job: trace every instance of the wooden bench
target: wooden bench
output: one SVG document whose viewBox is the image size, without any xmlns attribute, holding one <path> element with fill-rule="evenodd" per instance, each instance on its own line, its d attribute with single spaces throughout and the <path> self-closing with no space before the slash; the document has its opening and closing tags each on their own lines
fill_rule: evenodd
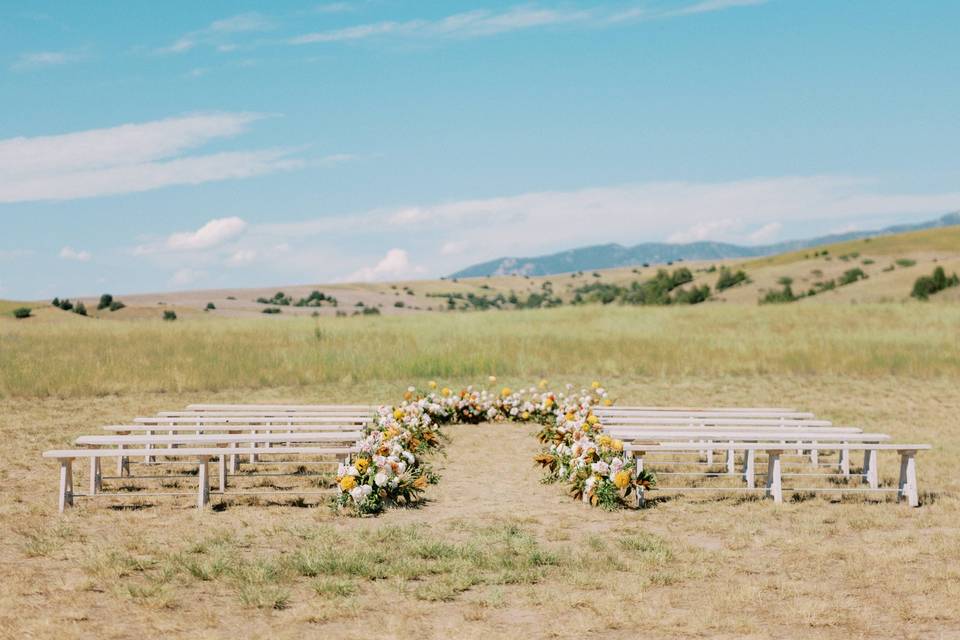
<svg viewBox="0 0 960 640">
<path fill-rule="evenodd" d="M 347 458 L 359 452 L 359 448 L 355 446 L 312 446 L 278 447 L 266 450 L 246 447 L 228 450 L 223 447 L 211 446 L 187 446 L 177 447 L 146 449 L 124 449 L 126 455 L 151 455 L 185 459 L 198 464 L 198 491 L 197 506 L 201 509 L 208 504 L 210 495 L 209 476 L 209 458 L 219 457 L 219 472 L 221 493 L 226 494 L 226 471 L 225 458 L 228 451 L 233 454 L 290 455 L 296 456 L 329 455 Z M 102 477 L 99 470 L 99 458 L 116 456 L 117 449 L 66 449 L 45 451 L 43 457 L 59 460 L 60 472 L 58 506 L 61 514 L 67 506 L 72 506 L 75 497 L 84 497 L 96 495 L 107 495 L 100 492 Z M 72 462 L 78 458 L 86 458 L 91 460 L 90 494 L 78 494 L 73 491 Z M 305 492 L 295 492 L 299 495 Z"/>
<path fill-rule="evenodd" d="M 672 442 L 685 442 L 707 447 L 708 452 L 717 449 L 726 451 L 726 475 L 736 475 L 735 450 L 731 445 L 738 443 L 770 442 L 779 440 L 781 447 L 793 447 L 794 442 L 811 443 L 819 447 L 841 451 L 839 475 L 850 478 L 849 450 L 833 446 L 851 443 L 877 443 L 891 440 L 889 435 L 877 433 L 862 433 L 858 428 L 845 428 L 792 430 L 787 434 L 780 430 L 768 429 L 742 430 L 679 430 L 633 429 L 625 431 L 605 431 L 613 437 L 623 440 L 632 440 L 635 445 L 640 443 L 657 444 Z M 875 450 L 866 450 L 862 474 L 873 488 L 878 480 L 878 468 Z M 743 476 L 749 487 L 753 487 L 755 468 L 755 451 L 745 450 L 744 455 L 744 469 Z M 713 461 L 708 456 L 707 465 L 712 467 Z M 789 434 L 789 443 L 784 437 Z"/>
<path fill-rule="evenodd" d="M 915 456 L 918 451 L 931 449 L 929 444 L 841 443 L 831 446 L 852 451 L 895 451 L 901 456 L 900 475 L 897 491 L 898 500 L 906 497 L 911 507 L 919 506 Z M 786 448 L 781 442 L 738 442 L 724 445 L 735 451 L 761 451 L 767 453 L 768 461 L 765 495 L 773 498 L 775 503 L 782 503 L 783 497 L 781 456 Z M 648 453 L 694 451 L 698 450 L 699 445 L 695 443 L 659 443 L 655 444 L 638 442 L 624 445 L 625 454 L 636 459 L 638 471 L 643 469 L 643 458 Z M 706 487 L 658 487 L 659 490 L 676 491 L 695 491 L 700 490 L 715 491 L 756 490 L 752 487 L 742 488 Z M 893 490 L 872 486 L 868 489 L 830 488 L 811 487 L 807 488 L 794 488 L 793 491 L 838 491 L 842 492 L 859 491 L 883 492 Z M 641 491 L 638 496 L 638 503 L 642 505 L 643 495 Z M 800 444 L 812 446 L 813 442 Z"/>
<path fill-rule="evenodd" d="M 199 414 L 193 417 L 179 416 L 143 416 L 134 418 L 133 422 L 141 424 L 154 424 L 158 425 L 177 424 L 218 424 L 239 423 L 251 425 L 257 424 L 261 425 L 268 424 L 282 425 L 295 424 L 369 424 L 373 420 L 368 416 L 301 416 L 297 415 L 269 416 L 208 416 Z"/>
<path fill-rule="evenodd" d="M 155 414 L 160 417 L 223 417 L 234 418 L 241 417 L 264 418 L 299 417 L 341 419 L 362 418 L 371 421 L 374 412 L 360 411 L 299 411 L 295 412 L 287 411 L 254 411 L 239 410 L 235 411 L 162 411 Z"/>
<path fill-rule="evenodd" d="M 599 406 L 594 408 L 594 412 L 625 411 L 677 412 L 679 413 L 702 412 L 712 413 L 749 412 L 771 414 L 788 414 L 797 413 L 796 409 L 792 408 L 764 407 L 687 407 L 665 406 L 610 405 L 612 406 Z"/>
<path fill-rule="evenodd" d="M 185 409 L 191 411 L 274 411 L 287 412 L 310 411 L 318 412 L 333 411 L 364 411 L 370 414 L 375 413 L 379 408 L 374 405 L 335 405 L 313 404 L 190 404 Z"/>
<path fill-rule="evenodd" d="M 742 410 L 713 411 L 705 410 L 660 410 L 638 409 L 623 407 L 612 406 L 593 408 L 594 413 L 602 419 L 606 418 L 629 417 L 683 417 L 696 418 L 700 417 L 707 418 L 716 417 L 739 418 L 815 419 L 814 414 L 807 412 L 789 412 Z"/>
</svg>

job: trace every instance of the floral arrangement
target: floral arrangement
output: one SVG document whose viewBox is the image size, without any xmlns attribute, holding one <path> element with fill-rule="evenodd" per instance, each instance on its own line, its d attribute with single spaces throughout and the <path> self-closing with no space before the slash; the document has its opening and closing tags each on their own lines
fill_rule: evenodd
<svg viewBox="0 0 960 640">
<path fill-rule="evenodd" d="M 624 456 L 622 443 L 601 432 L 592 408 L 599 404 L 612 405 L 612 400 L 598 382 L 574 394 L 569 384 L 564 392 L 548 391 L 548 382 L 542 379 L 537 387 L 516 391 L 505 387 L 498 393 L 469 386 L 456 393 L 431 381 L 428 391 L 420 392 L 414 387 L 408 388 L 400 405 L 380 407 L 355 459 L 338 467 L 336 508 L 359 515 L 377 514 L 391 504 L 399 505 L 417 503 L 427 485 L 439 481 L 426 459 L 430 452 L 443 446 L 442 425 L 506 421 L 535 423 L 543 426 L 537 435 L 544 448 L 534 459 L 547 471 L 546 482 L 567 482 L 573 497 L 595 506 L 612 509 L 625 505 L 631 495 L 655 484 L 650 472 L 638 471 L 635 462 Z"/>
</svg>

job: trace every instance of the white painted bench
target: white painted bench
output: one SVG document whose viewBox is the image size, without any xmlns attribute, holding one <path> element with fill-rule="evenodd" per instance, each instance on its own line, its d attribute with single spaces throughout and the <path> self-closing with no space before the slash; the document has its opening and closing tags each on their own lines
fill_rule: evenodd
<svg viewBox="0 0 960 640">
<path fill-rule="evenodd" d="M 192 411 L 280 411 L 287 412 L 310 411 L 365 411 L 372 414 L 379 409 L 374 405 L 351 405 L 347 404 L 341 405 L 309 404 L 190 404 L 185 409 Z"/>
<path fill-rule="evenodd" d="M 898 500 L 906 497 L 910 506 L 919 506 L 915 456 L 918 451 L 931 449 L 930 445 L 926 444 L 841 443 L 832 446 L 850 451 L 895 451 L 901 456 L 900 475 L 897 491 Z M 776 503 L 782 503 L 783 497 L 781 456 L 785 449 L 783 443 L 776 442 L 729 443 L 725 446 L 735 451 L 762 451 L 768 455 L 768 464 L 765 495 L 773 498 Z M 654 444 L 639 442 L 624 444 L 625 454 L 636 459 L 638 470 L 643 470 L 643 458 L 647 453 L 696 451 L 700 445 L 693 443 L 664 443 Z M 795 491 L 813 492 L 834 491 L 846 492 L 857 491 L 870 491 L 875 492 L 894 491 L 877 486 L 865 489 L 807 487 L 791 489 Z M 706 487 L 657 487 L 658 490 L 686 492 L 700 490 L 717 491 L 756 490 L 751 487 L 744 488 Z M 642 505 L 643 497 L 642 491 L 638 496 L 638 502 Z M 802 443 L 808 448 L 814 443 Z"/>
<path fill-rule="evenodd" d="M 781 447 L 793 447 L 795 442 L 811 443 L 817 447 L 840 451 L 839 475 L 850 478 L 849 450 L 841 447 L 850 443 L 878 443 L 890 440 L 890 435 L 878 433 L 864 433 L 855 428 L 791 430 L 789 442 L 784 437 L 783 431 L 771 429 L 737 430 L 679 430 L 633 429 L 625 431 L 605 431 L 613 437 L 623 440 L 632 440 L 634 445 L 641 441 L 653 444 L 672 442 L 685 442 L 707 447 L 708 452 L 717 449 L 726 451 L 726 474 L 734 476 L 736 472 L 734 444 L 779 441 Z M 864 462 L 862 474 L 873 489 L 878 485 L 878 468 L 875 450 L 865 450 Z M 744 467 L 743 476 L 749 487 L 753 487 L 755 471 L 755 451 L 747 449 L 744 453 Z M 683 475 L 713 475 L 705 473 L 686 473 Z M 713 466 L 713 460 L 708 458 L 706 465 Z"/>
<path fill-rule="evenodd" d="M 794 408 L 762 407 L 692 407 L 658 406 L 616 405 L 612 405 L 607 407 L 603 406 L 594 407 L 594 412 L 623 411 L 680 412 L 686 413 L 695 412 L 721 413 L 726 412 L 750 412 L 772 414 L 787 414 L 798 413 Z"/>
<path fill-rule="evenodd" d="M 609 417 L 599 416 L 600 423 L 605 426 L 612 425 L 632 425 L 636 424 L 657 425 L 677 425 L 681 424 L 699 426 L 715 425 L 720 426 L 760 426 L 794 428 L 799 427 L 828 427 L 833 425 L 832 421 L 813 419 L 773 418 L 742 418 L 719 416 L 695 417 L 673 416 L 613 416 Z"/>
<path fill-rule="evenodd" d="M 297 415 L 269 416 L 214 416 L 198 415 L 193 417 L 179 416 L 144 416 L 133 418 L 134 423 L 163 425 L 172 424 L 218 424 L 239 423 L 252 425 L 257 424 L 274 424 L 278 425 L 299 424 L 368 424 L 372 422 L 372 418 L 368 416 L 301 416 Z"/>
<path fill-rule="evenodd" d="M 362 411 L 299 411 L 295 412 L 287 411 L 250 411 L 238 410 L 236 411 L 160 411 L 156 415 L 160 417 L 177 417 L 181 418 L 196 417 L 225 417 L 232 418 L 243 417 L 266 418 L 297 417 L 341 419 L 360 418 L 371 420 L 374 412 Z"/>
<path fill-rule="evenodd" d="M 814 414 L 807 412 L 776 412 L 741 410 L 711 411 L 657 410 L 635 409 L 629 408 L 612 406 L 613 407 L 594 408 L 593 412 L 602 419 L 607 419 L 621 417 L 663 417 L 716 418 L 724 417 L 731 418 L 804 419 L 815 419 Z"/>
<path fill-rule="evenodd" d="M 278 447 L 267 450 L 246 447 L 228 450 L 222 447 L 210 446 L 187 446 L 176 448 L 132 449 L 124 450 L 127 455 L 150 455 L 180 458 L 195 462 L 198 466 L 198 491 L 197 506 L 201 509 L 208 504 L 210 495 L 209 476 L 209 458 L 219 457 L 219 470 L 221 494 L 226 492 L 226 467 L 225 462 L 226 452 L 237 454 L 283 455 L 306 456 L 329 455 L 347 458 L 359 452 L 359 448 L 355 446 L 310 446 Z M 102 477 L 99 471 L 99 458 L 115 456 L 117 449 L 65 449 L 45 451 L 43 457 L 59 460 L 60 466 L 60 473 L 58 507 L 61 514 L 67 506 L 72 506 L 75 497 L 84 497 L 96 495 L 108 495 L 100 492 Z M 72 462 L 78 458 L 91 459 L 91 490 L 89 494 L 78 494 L 73 491 Z M 296 491 L 297 496 L 307 493 Z M 245 495 L 251 492 L 238 492 Z"/>
</svg>

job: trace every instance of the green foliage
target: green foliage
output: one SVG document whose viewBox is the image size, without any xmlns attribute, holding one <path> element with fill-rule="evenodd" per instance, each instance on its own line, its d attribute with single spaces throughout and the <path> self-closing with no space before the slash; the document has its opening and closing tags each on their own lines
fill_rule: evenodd
<svg viewBox="0 0 960 640">
<path fill-rule="evenodd" d="M 958 286 L 960 279 L 956 273 L 948 277 L 941 266 L 937 266 L 931 276 L 922 276 L 915 281 L 911 296 L 920 300 L 928 300 L 929 296 L 939 292 L 947 288 Z"/>
<path fill-rule="evenodd" d="M 895 262 L 897 266 L 904 268 L 908 268 L 916 265 L 916 261 L 911 259 L 897 259 Z"/>
<path fill-rule="evenodd" d="M 749 283 L 749 278 L 744 270 L 740 270 L 734 272 L 730 269 L 726 267 L 721 267 L 720 274 L 716 286 L 718 292 L 734 287 L 743 283 Z M 715 270 L 715 266 L 710 268 Z"/>
<path fill-rule="evenodd" d="M 843 286 L 857 282 L 859 280 L 867 279 L 868 277 L 862 269 L 858 268 L 854 268 L 846 271 L 844 273 L 839 279 L 839 285 Z"/>
<path fill-rule="evenodd" d="M 308 297 L 299 299 L 294 306 L 301 307 L 321 307 L 325 302 L 331 306 L 336 307 L 338 303 L 337 299 L 322 292 L 317 290 L 313 290 Z"/>
<path fill-rule="evenodd" d="M 117 300 L 113 300 L 109 307 L 109 311 L 113 312 L 117 311 L 126 307 L 126 305 L 121 301 Z"/>
<path fill-rule="evenodd" d="M 164 321 L 173 321 L 177 320 L 177 315 L 175 311 L 169 310 L 165 310 L 162 317 Z"/>
<path fill-rule="evenodd" d="M 362 315 L 366 316 L 373 315 L 380 315 L 380 310 L 375 307 L 365 307 L 362 311 Z M 355 314 L 359 314 L 356 311 Z"/>
<path fill-rule="evenodd" d="M 632 281 L 629 286 L 608 283 L 596 282 L 584 285 L 574 290 L 574 305 L 590 302 L 599 302 L 603 304 L 618 302 L 622 304 L 643 305 L 692 304 L 701 302 L 709 298 L 709 286 L 694 287 L 689 290 L 679 290 L 671 298 L 671 293 L 682 285 L 693 281 L 693 275 L 687 267 L 681 267 L 671 273 L 661 268 L 654 277 L 645 281 Z"/>
<path fill-rule="evenodd" d="M 85 306 L 83 302 L 78 302 L 73 308 L 73 312 L 79 315 L 83 316 L 87 316 L 87 311 Z"/>
<path fill-rule="evenodd" d="M 790 287 L 793 283 L 793 278 L 787 276 L 783 276 L 778 279 L 777 283 L 785 287 Z"/>
<path fill-rule="evenodd" d="M 108 293 L 103 293 L 100 297 L 97 307 L 97 310 L 109 309 L 114 300 L 112 295 Z"/>
<path fill-rule="evenodd" d="M 216 309 L 216 305 L 212 302 L 208 302 L 205 307 L 205 311 L 217 310 Z"/>
<path fill-rule="evenodd" d="M 767 292 L 764 297 L 760 299 L 760 304 L 776 304 L 792 302 L 796 301 L 798 298 L 793 292 L 790 285 L 785 285 L 782 290 L 772 290 Z"/>
<path fill-rule="evenodd" d="M 405 303 L 401 300 L 394 302 L 394 307 L 399 308 L 403 308 L 405 307 Z"/>
<path fill-rule="evenodd" d="M 61 304 L 61 302 L 58 297 L 56 297 L 52 300 L 51 305 L 58 308 L 59 308 Z"/>
<path fill-rule="evenodd" d="M 262 310 L 262 313 L 267 314 L 278 314 L 283 313 L 281 309 L 277 307 L 269 307 Z"/>
<path fill-rule="evenodd" d="M 19 319 L 23 319 L 31 317 L 32 310 L 27 307 L 15 308 L 12 313 L 15 318 Z"/>
<path fill-rule="evenodd" d="M 263 297 L 257 298 L 256 302 L 262 304 L 266 304 L 283 306 L 287 306 L 291 305 L 292 299 L 284 294 L 283 292 L 278 292 L 271 298 L 265 298 Z"/>
</svg>

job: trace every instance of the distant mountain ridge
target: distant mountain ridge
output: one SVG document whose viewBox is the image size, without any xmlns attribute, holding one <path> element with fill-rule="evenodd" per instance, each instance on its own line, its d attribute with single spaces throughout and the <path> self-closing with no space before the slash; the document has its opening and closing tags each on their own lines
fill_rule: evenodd
<svg viewBox="0 0 960 640">
<path fill-rule="evenodd" d="M 960 225 L 960 210 L 927 222 L 896 225 L 873 231 L 855 231 L 767 245 L 746 246 L 717 242 L 701 242 L 674 244 L 653 242 L 627 247 L 615 243 L 588 246 L 542 256 L 528 257 L 506 257 L 470 266 L 448 276 L 462 278 L 507 275 L 520 275 L 539 276 L 559 273 L 631 266 L 646 263 L 654 264 L 682 260 L 705 260 L 731 258 L 746 258 L 772 255 L 821 245 L 873 236 L 885 235 L 947 226 Z"/>
</svg>

